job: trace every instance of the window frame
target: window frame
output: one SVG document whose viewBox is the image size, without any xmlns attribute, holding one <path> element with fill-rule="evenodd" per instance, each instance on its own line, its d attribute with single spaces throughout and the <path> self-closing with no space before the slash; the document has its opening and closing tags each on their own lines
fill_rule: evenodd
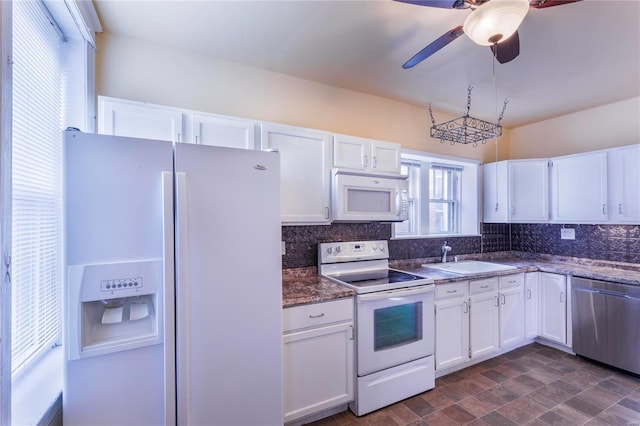
<svg viewBox="0 0 640 426">
<path fill-rule="evenodd" d="M 395 224 L 392 228 L 392 239 L 431 238 L 470 236 L 479 236 L 481 203 L 480 194 L 480 161 L 471 159 L 446 156 L 421 151 L 403 150 L 401 156 L 403 174 L 409 174 L 410 223 L 400 222 Z M 461 170 L 451 191 L 458 191 L 458 200 L 449 200 L 429 197 L 429 193 L 432 183 L 430 176 L 432 166 L 436 168 L 447 168 Z M 456 214 L 447 233 L 434 232 L 430 227 L 429 220 L 429 213 L 437 203 L 445 203 L 451 205 Z"/>
</svg>

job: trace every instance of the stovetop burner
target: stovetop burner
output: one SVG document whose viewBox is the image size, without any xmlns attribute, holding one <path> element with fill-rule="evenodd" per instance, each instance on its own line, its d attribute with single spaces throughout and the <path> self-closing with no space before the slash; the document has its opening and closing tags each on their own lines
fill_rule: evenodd
<svg viewBox="0 0 640 426">
<path fill-rule="evenodd" d="M 318 255 L 319 263 L 318 270 L 320 274 L 350 288 L 354 289 L 358 294 L 397 289 L 432 284 L 433 280 L 422 277 L 402 271 L 388 268 L 388 248 L 387 241 L 359 241 L 357 242 L 329 243 L 321 243 L 318 247 Z"/>
</svg>

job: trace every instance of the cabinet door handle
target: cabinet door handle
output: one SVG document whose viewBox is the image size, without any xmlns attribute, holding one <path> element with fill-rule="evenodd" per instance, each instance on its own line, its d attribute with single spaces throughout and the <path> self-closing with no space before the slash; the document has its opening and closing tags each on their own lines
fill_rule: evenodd
<svg viewBox="0 0 640 426">
<path fill-rule="evenodd" d="M 373 163 L 373 168 L 377 168 L 377 157 L 375 156 L 372 157 Z"/>
<path fill-rule="evenodd" d="M 325 219 L 329 219 L 329 207 L 327 207 L 329 206 L 325 207 Z"/>
<path fill-rule="evenodd" d="M 560 303 L 564 303 L 564 292 L 561 292 L 560 295 Z"/>
<path fill-rule="evenodd" d="M 503 294 L 501 294 L 502 298 L 502 304 L 505 305 L 506 303 L 506 296 Z"/>
<path fill-rule="evenodd" d="M 469 306 L 467 302 L 464 302 L 464 309 L 463 313 L 468 313 L 469 311 Z"/>
<path fill-rule="evenodd" d="M 603 215 L 606 214 L 606 203 L 603 203 L 602 208 L 602 213 Z"/>
<path fill-rule="evenodd" d="M 325 314 L 323 313 L 321 313 L 317 315 L 309 315 L 309 318 L 320 318 L 324 317 Z"/>
<path fill-rule="evenodd" d="M 367 167 L 368 165 L 368 156 L 366 155 L 364 155 L 364 167 Z"/>
<path fill-rule="evenodd" d="M 494 296 L 495 298 L 495 307 L 498 307 L 499 305 L 499 300 L 498 296 Z"/>
<path fill-rule="evenodd" d="M 527 289 L 527 299 L 531 299 L 532 298 L 532 294 L 530 289 Z"/>
<path fill-rule="evenodd" d="M 618 207 L 618 213 L 622 215 L 623 214 L 622 211 L 622 204 L 619 204 Z"/>
</svg>

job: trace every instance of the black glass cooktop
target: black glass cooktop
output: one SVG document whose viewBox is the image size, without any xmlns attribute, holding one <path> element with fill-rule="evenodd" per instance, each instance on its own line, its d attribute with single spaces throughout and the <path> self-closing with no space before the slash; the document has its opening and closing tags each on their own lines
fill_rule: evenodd
<svg viewBox="0 0 640 426">
<path fill-rule="evenodd" d="M 384 284 L 389 284 L 398 283 L 423 279 L 422 277 L 399 271 L 389 269 L 387 270 L 368 271 L 346 274 L 336 277 L 341 281 L 354 286 L 361 287 Z"/>
</svg>

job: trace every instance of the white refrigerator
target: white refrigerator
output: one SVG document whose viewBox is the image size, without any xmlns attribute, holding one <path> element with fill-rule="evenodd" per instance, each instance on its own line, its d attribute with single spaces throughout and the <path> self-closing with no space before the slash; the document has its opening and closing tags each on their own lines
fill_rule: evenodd
<svg viewBox="0 0 640 426">
<path fill-rule="evenodd" d="M 64 335 L 65 355 L 63 399 L 63 421 L 65 425 L 282 425 L 281 265 L 279 193 L 279 155 L 275 153 L 128 138 L 68 131 L 64 133 L 65 205 L 65 242 Z"/>
</svg>

